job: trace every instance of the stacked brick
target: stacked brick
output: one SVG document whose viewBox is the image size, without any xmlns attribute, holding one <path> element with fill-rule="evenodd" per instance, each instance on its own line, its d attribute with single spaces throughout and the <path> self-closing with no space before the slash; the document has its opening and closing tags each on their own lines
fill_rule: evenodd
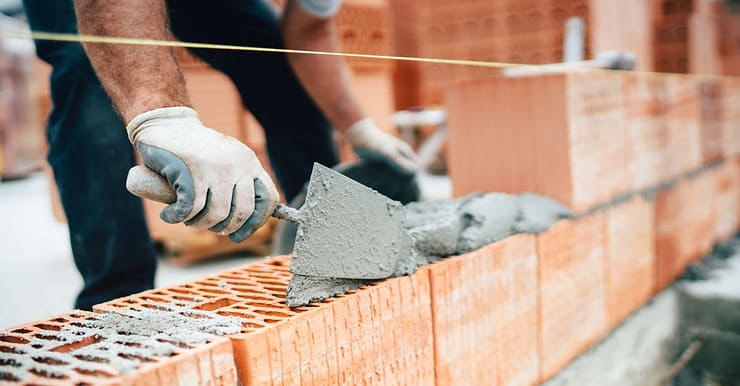
<svg viewBox="0 0 740 386">
<path fill-rule="evenodd" d="M 722 74 L 724 71 L 721 53 L 723 41 L 722 33 L 723 23 L 729 28 L 733 28 L 722 21 L 729 16 L 723 1 L 713 0 L 660 0 L 655 2 L 654 41 L 654 70 L 662 72 L 712 74 Z"/>
<path fill-rule="evenodd" d="M 495 78 L 460 84 L 451 88 L 448 97 L 450 128 L 448 167 L 456 196 L 476 191 L 535 192 L 552 197 L 577 211 L 588 210 L 596 204 L 606 202 L 616 195 L 626 191 L 629 176 L 625 171 L 625 108 L 624 97 L 625 77 L 617 75 L 597 73 L 571 73 L 511 79 Z M 479 101 L 487 101 L 482 109 Z"/>
<path fill-rule="evenodd" d="M 0 383 L 24 385 L 66 385 L 121 384 L 140 385 L 191 384 L 232 385 L 236 383 L 236 368 L 234 364 L 232 346 L 227 338 L 214 336 L 206 343 L 182 346 L 168 355 L 155 355 L 149 358 L 137 353 L 138 343 L 126 343 L 109 340 L 93 334 L 76 339 L 60 334 L 66 328 L 83 326 L 87 322 L 100 317 L 80 310 L 45 320 L 16 327 L 0 334 Z M 119 359 L 123 361 L 142 361 L 133 372 L 123 371 L 110 363 L 115 359 L 107 358 L 101 351 L 91 352 L 88 348 L 107 343 L 104 348 L 108 350 L 114 345 L 125 346 L 131 350 L 131 354 L 121 355 Z"/>
<path fill-rule="evenodd" d="M 145 292 L 95 306 L 96 314 L 77 312 L 0 332 L 0 380 L 12 384 L 115 384 L 182 383 L 234 384 L 236 377 L 243 385 L 297 384 L 485 384 L 511 385 L 536 384 L 549 378 L 590 347 L 682 272 L 686 265 L 707 253 L 715 241 L 724 240 L 738 229 L 740 210 L 740 162 L 732 155 L 656 188 L 625 196 L 587 214 L 559 221 L 542 234 L 518 234 L 469 253 L 440 260 L 409 276 L 385 280 L 309 306 L 290 309 L 285 304 L 285 293 L 290 277 L 288 256 L 273 258 L 180 285 Z M 233 318 L 242 326 L 226 337 L 214 337 L 204 344 L 179 348 L 175 356 L 157 356 L 126 374 L 82 355 L 97 340 L 63 341 L 46 352 L 32 351 L 34 344 L 89 319 L 169 307 Z M 96 363 L 71 368 L 59 361 L 58 353 L 77 352 L 76 360 Z M 33 362 L 19 371 L 19 355 Z M 53 366 L 67 366 L 65 372 L 54 371 Z"/>
<path fill-rule="evenodd" d="M 534 192 L 554 197 L 582 215 L 572 220 L 563 220 L 537 236 L 538 344 L 541 380 L 549 378 L 662 289 L 671 284 L 692 263 L 709 253 L 714 243 L 728 239 L 739 229 L 740 181 L 737 140 L 740 107 L 736 79 L 632 73 L 575 72 L 512 79 L 496 78 L 465 82 L 451 87 L 447 94 L 450 133 L 449 170 L 456 196 L 475 191 Z M 453 264 L 451 259 L 438 264 Z M 454 259 L 474 259 L 467 256 Z"/>
<path fill-rule="evenodd" d="M 433 0 L 393 0 L 396 54 L 403 56 L 410 56 L 535 64 L 562 62 L 566 21 L 571 17 L 581 17 L 586 24 L 584 58 L 590 58 L 597 53 L 607 50 L 625 50 L 633 52 L 640 57 L 638 69 L 651 70 L 652 46 L 646 36 L 650 35 L 652 9 L 649 2 L 638 0 L 616 2 L 605 0 L 468 0 L 453 2 L 441 2 Z M 456 81 L 489 77 L 498 71 L 494 69 L 455 65 L 400 62 L 397 66 L 395 89 L 397 108 L 444 103 L 444 90 Z"/>
<path fill-rule="evenodd" d="M 514 193 L 530 191 L 554 197 L 576 211 L 583 211 L 608 202 L 617 195 L 656 186 L 737 153 L 739 128 L 738 82 L 733 79 L 702 79 L 641 73 L 625 74 L 590 72 L 578 72 L 512 79 L 496 78 L 462 83 L 451 88 L 448 94 L 450 125 L 449 171 L 456 195 L 477 191 L 498 191 Z M 485 108 L 479 103 L 485 99 Z"/>
<path fill-rule="evenodd" d="M 484 384 L 517 385 L 536 384 L 540 378 L 538 340 L 538 262 L 535 236 L 522 234 L 514 236 L 464 255 L 441 260 L 421 270 L 419 274 L 429 273 L 435 346 L 435 363 L 436 381 L 437 385 L 462 384 Z"/>
<path fill-rule="evenodd" d="M 722 73 L 726 75 L 740 76 L 740 12 L 736 9 L 732 11 L 724 13 L 721 18 L 720 25 L 720 53 L 722 64 Z"/>
<path fill-rule="evenodd" d="M 416 275 L 389 280 L 374 284 L 318 304 L 292 309 L 285 306 L 285 292 L 291 275 L 288 271 L 289 260 L 283 256 L 182 285 L 150 291 L 96 306 L 97 312 L 120 312 L 129 308 L 156 307 L 155 303 L 173 303 L 237 318 L 242 321 L 242 333 L 230 336 L 234 350 L 234 358 L 242 383 L 246 385 L 279 384 L 426 384 L 434 384 L 434 356 L 429 279 L 427 275 Z"/>
</svg>

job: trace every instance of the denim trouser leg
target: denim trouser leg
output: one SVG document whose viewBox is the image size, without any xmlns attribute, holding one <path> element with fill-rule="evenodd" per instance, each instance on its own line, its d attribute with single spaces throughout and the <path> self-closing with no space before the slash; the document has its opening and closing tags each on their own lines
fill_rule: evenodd
<svg viewBox="0 0 740 386">
<path fill-rule="evenodd" d="M 304 90 L 290 67 L 284 54 L 198 49 L 192 52 L 231 78 L 239 92 L 245 107 L 249 109 L 264 128 L 271 165 L 288 202 L 299 192 L 309 177 L 314 161 L 332 167 L 338 162 L 337 150 L 333 138 L 333 130 L 328 121 Z M 214 0 L 206 2 L 199 0 L 178 0 L 168 2 L 171 28 L 178 38 L 187 41 L 270 47 L 283 47 L 277 16 L 265 0 Z"/>
<path fill-rule="evenodd" d="M 53 171 L 69 226 L 72 249 L 76 265 L 84 280 L 84 286 L 76 301 L 76 308 L 89 309 L 95 304 L 152 288 L 156 264 L 155 255 L 146 224 L 141 200 L 130 194 L 125 188 L 126 171 L 136 162 L 125 132 L 124 126 L 99 82 L 80 44 L 76 43 L 36 41 L 38 56 L 53 66 L 51 78 L 51 93 L 53 108 L 47 126 L 49 149 L 48 159 Z M 76 24 L 71 0 L 23 0 L 31 27 L 35 30 L 74 33 Z"/>
</svg>

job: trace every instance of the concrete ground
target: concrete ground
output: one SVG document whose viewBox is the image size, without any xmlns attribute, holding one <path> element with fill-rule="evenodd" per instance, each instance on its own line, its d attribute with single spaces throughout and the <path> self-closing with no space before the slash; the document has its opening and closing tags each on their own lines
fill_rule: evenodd
<svg viewBox="0 0 740 386">
<path fill-rule="evenodd" d="M 0 330 L 24 323 L 41 319 L 70 310 L 77 292 L 83 283 L 73 263 L 66 224 L 58 224 L 52 217 L 47 178 L 40 173 L 23 180 L 0 182 L 0 271 Z M 180 266 L 161 260 L 156 277 L 156 285 L 160 287 L 176 284 L 253 262 L 261 258 L 256 256 L 237 255 L 211 260 L 189 266 Z M 447 198 L 451 193 L 449 178 L 420 175 L 419 180 L 424 198 L 428 199 Z"/>
</svg>

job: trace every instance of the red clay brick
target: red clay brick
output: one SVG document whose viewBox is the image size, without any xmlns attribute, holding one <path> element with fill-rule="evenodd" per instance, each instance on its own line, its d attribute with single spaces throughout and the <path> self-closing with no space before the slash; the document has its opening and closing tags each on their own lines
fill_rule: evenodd
<svg viewBox="0 0 740 386">
<path fill-rule="evenodd" d="M 538 273 L 539 283 L 540 352 L 541 372 L 543 380 L 550 378 L 571 360 L 584 351 L 606 333 L 608 325 L 604 262 L 605 258 L 605 216 L 602 212 L 572 220 L 563 220 L 555 224 L 547 231 L 537 236 L 537 252 L 539 259 Z"/>
<path fill-rule="evenodd" d="M 571 73 L 512 79 L 489 79 L 458 84 L 449 90 L 448 101 L 450 135 L 449 146 L 449 172 L 456 196 L 476 191 L 499 191 L 513 193 L 528 191 L 550 196 L 577 211 L 585 211 L 597 204 L 607 202 L 614 196 L 627 190 L 625 135 L 624 75 L 596 73 Z M 534 105 L 537 114 L 530 112 Z"/>
<path fill-rule="evenodd" d="M 714 175 L 716 186 L 716 193 L 717 219 L 715 229 L 715 240 L 719 242 L 725 241 L 733 236 L 737 231 L 740 224 L 740 164 L 737 158 L 732 158 L 724 161 L 721 165 L 711 171 Z"/>
<path fill-rule="evenodd" d="M 729 78 L 723 78 L 721 82 L 722 84 L 722 115 L 723 149 L 723 153 L 725 157 L 731 157 L 740 154 L 740 80 Z"/>
<path fill-rule="evenodd" d="M 668 147 L 670 138 L 666 116 L 668 95 L 668 91 L 665 77 L 641 73 L 627 75 L 625 91 L 626 113 L 627 120 L 626 131 L 626 155 L 629 184 L 633 190 L 639 190 L 655 186 L 667 178 L 669 168 Z"/>
<path fill-rule="evenodd" d="M 706 79 L 699 82 L 700 127 L 702 164 L 707 164 L 722 159 L 723 145 L 722 120 L 723 114 L 722 107 L 722 89 L 720 80 L 710 79 Z"/>
<path fill-rule="evenodd" d="M 70 374 L 55 378 L 48 373 L 38 372 L 24 379 L 13 380 L 10 376 L 13 366 L 8 363 L 0 362 L 0 380 L 4 384 L 20 384 L 24 385 L 39 384 L 49 385 L 64 384 L 126 384 L 147 385 L 170 384 L 199 384 L 230 385 L 226 381 L 236 379 L 232 376 L 236 373 L 231 344 L 228 338 L 213 336 L 207 343 L 190 345 L 176 350 L 173 356 L 157 356 L 145 361 L 130 373 L 124 374 L 111 365 L 92 359 L 86 359 L 81 353 L 74 357 L 85 362 L 86 366 L 97 366 L 87 370 L 75 367 Z M 34 349 L 34 339 L 52 340 L 60 342 L 48 348 L 42 348 L 32 355 L 22 354 L 40 363 L 53 364 L 54 356 L 62 353 L 72 355 L 94 343 L 103 342 L 101 337 L 86 338 L 78 342 L 65 343 L 59 338 L 45 334 L 56 332 L 66 327 L 92 319 L 99 315 L 82 311 L 75 311 L 70 313 L 12 328 L 0 334 L 0 353 L 9 354 L 23 350 Z M 64 361 L 64 357 L 55 359 Z"/>
<path fill-rule="evenodd" d="M 667 175 L 663 176 L 664 181 L 696 169 L 702 165 L 700 121 L 701 117 L 701 107 L 699 101 L 699 84 L 696 78 L 681 76 L 672 76 L 666 78 L 668 94 L 666 117 L 667 121 L 669 136 L 667 155 L 669 169 Z"/>
<path fill-rule="evenodd" d="M 428 272 L 430 278 L 434 324 L 436 376 L 438 385 L 453 384 L 486 384 L 519 385 L 536 384 L 539 379 L 539 370 L 537 348 L 537 281 L 536 276 L 537 256 L 535 250 L 534 236 L 521 234 L 513 236 L 470 253 L 441 260 L 430 266 L 422 268 L 422 272 Z"/>
<path fill-rule="evenodd" d="M 242 333 L 230 336 L 240 380 L 244 385 L 291 384 L 346 384 L 367 383 L 432 384 L 434 380 L 433 349 L 428 275 L 424 274 L 386 280 L 310 306 L 291 309 L 285 305 L 285 289 L 290 278 L 288 257 L 278 257 L 181 285 L 149 291 L 96 306 L 97 311 L 115 311 L 133 307 L 153 307 L 153 302 L 170 302 L 240 318 L 243 326 Z M 393 336 L 393 346 L 385 345 L 386 336 Z M 392 314 L 380 313 L 379 309 L 392 310 Z"/>
<path fill-rule="evenodd" d="M 660 290 L 671 284 L 684 270 L 688 264 L 701 258 L 710 251 L 713 242 L 717 219 L 716 202 L 716 186 L 711 169 L 690 178 L 682 179 L 672 186 L 658 191 L 655 202 L 656 240 L 656 290 Z"/>
<path fill-rule="evenodd" d="M 606 273 L 607 305 L 610 328 L 616 327 L 623 319 L 636 310 L 652 296 L 654 287 L 655 244 L 654 219 L 654 203 L 640 196 L 636 195 L 627 202 L 621 203 L 607 209 L 606 218 L 606 237 L 607 243 L 605 265 Z"/>
</svg>

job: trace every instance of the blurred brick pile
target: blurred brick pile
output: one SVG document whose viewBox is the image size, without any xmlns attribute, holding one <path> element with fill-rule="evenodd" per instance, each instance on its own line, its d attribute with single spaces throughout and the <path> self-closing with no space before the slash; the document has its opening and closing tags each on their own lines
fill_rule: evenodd
<svg viewBox="0 0 740 386">
<path fill-rule="evenodd" d="M 591 58 L 600 52 L 613 50 L 630 51 L 638 56 L 637 69 L 647 71 L 712 74 L 740 74 L 740 13 L 732 13 L 723 0 L 464 0 L 453 2 L 430 0 L 391 0 L 393 13 L 396 55 L 532 64 L 555 63 L 563 60 L 565 22 L 571 17 L 581 17 L 585 24 L 584 58 Z M 456 65 L 398 62 L 395 78 L 396 105 L 399 109 L 415 106 L 443 104 L 445 88 L 456 81 L 489 77 L 496 74 L 497 70 Z"/>
<path fill-rule="evenodd" d="M 640 58 L 651 57 L 650 34 L 650 2 L 643 0 L 612 1 L 608 0 L 464 0 L 453 2 L 430 0 L 392 0 L 397 55 L 535 64 L 553 63 L 563 61 L 565 22 L 572 17 L 581 17 L 585 24 L 584 58 L 590 58 L 598 52 L 609 50 L 627 50 L 636 53 Z M 439 104 L 443 102 L 444 89 L 451 83 L 458 80 L 486 77 L 496 74 L 497 70 L 464 66 L 437 64 L 399 63 L 396 75 L 396 101 L 399 108 L 421 105 Z M 651 68 L 646 63 L 640 62 L 638 68 L 646 70 Z"/>
<path fill-rule="evenodd" d="M 733 41 L 732 31 L 737 29 L 738 17 L 730 14 L 725 2 L 720 0 L 659 0 L 655 6 L 654 42 L 655 46 L 654 61 L 654 70 L 662 72 L 716 74 L 728 73 L 739 71 L 725 66 L 725 51 L 730 56 L 737 55 L 737 41 Z"/>
<path fill-rule="evenodd" d="M 44 138 L 38 128 L 40 124 L 37 113 L 36 96 L 38 92 L 35 82 L 34 50 L 33 45 L 30 41 L 7 39 L 1 39 L 0 44 L 0 179 L 11 179 L 24 177 L 37 170 L 42 166 L 44 158 Z M 27 32 L 27 26 L 16 20 L 0 14 L 0 29 L 18 32 Z"/>
</svg>

